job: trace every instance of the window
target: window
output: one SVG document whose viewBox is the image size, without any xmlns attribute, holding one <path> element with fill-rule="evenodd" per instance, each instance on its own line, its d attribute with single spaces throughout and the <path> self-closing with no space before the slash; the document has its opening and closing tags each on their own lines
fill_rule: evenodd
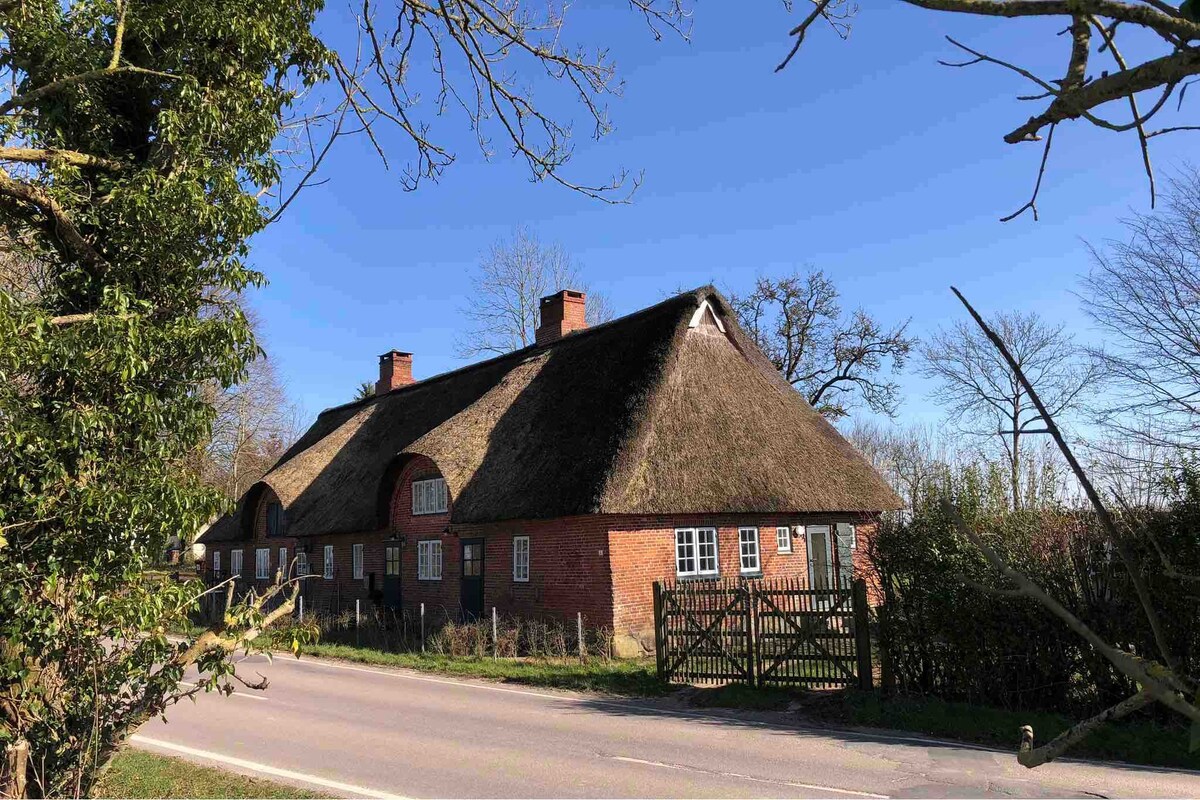
<svg viewBox="0 0 1200 800">
<path fill-rule="evenodd" d="M 396 576 L 400 575 L 401 555 L 400 546 L 388 545 L 385 549 L 385 576 Z"/>
<path fill-rule="evenodd" d="M 513 580 L 517 582 L 529 582 L 530 557 L 530 541 L 528 536 L 515 536 L 513 540 Z"/>
<path fill-rule="evenodd" d="M 442 580 L 442 543 L 438 540 L 426 540 L 418 542 L 418 580 Z"/>
<path fill-rule="evenodd" d="M 269 578 L 269 548 L 260 548 L 255 550 L 255 578 L 261 580 Z"/>
<path fill-rule="evenodd" d="M 290 571 L 290 565 L 288 559 L 288 551 L 286 547 L 280 547 L 278 550 L 278 568 L 284 572 L 285 580 L 288 576 L 288 572 Z"/>
<path fill-rule="evenodd" d="M 243 568 L 243 552 L 241 549 L 231 550 L 230 567 L 231 575 L 235 575 L 240 576 Z"/>
<path fill-rule="evenodd" d="M 759 549 L 759 535 L 758 528 L 751 527 L 739 528 L 739 541 L 740 567 L 743 574 L 751 573 L 756 574 L 761 572 Z"/>
<path fill-rule="evenodd" d="M 308 574 L 308 553 L 298 549 L 296 556 L 296 574 L 299 576 L 303 576 Z"/>
<path fill-rule="evenodd" d="M 783 554 L 787 554 L 792 552 L 790 529 L 786 526 L 778 526 L 776 529 L 777 543 L 777 552 Z"/>
<path fill-rule="evenodd" d="M 412 482 L 412 511 L 414 515 L 441 513 L 447 512 L 448 507 L 448 496 L 444 478 L 439 478 L 420 480 Z"/>
<path fill-rule="evenodd" d="M 275 500 L 267 504 L 266 509 L 266 515 L 267 537 L 281 536 L 283 532 L 282 509 L 281 504 Z"/>
<path fill-rule="evenodd" d="M 215 577 L 219 577 L 221 573 L 221 551 L 214 551 L 213 553 L 211 573 Z"/>
<path fill-rule="evenodd" d="M 357 580 L 363 578 L 363 544 L 354 544 L 352 547 L 352 560 L 353 578 Z"/>
<path fill-rule="evenodd" d="M 681 577 L 718 574 L 717 533 L 715 528 L 685 528 L 676 530 L 676 545 L 677 575 Z"/>
<path fill-rule="evenodd" d="M 324 567 L 323 578 L 326 580 L 332 580 L 334 576 L 334 548 L 331 544 L 324 546 Z"/>
</svg>

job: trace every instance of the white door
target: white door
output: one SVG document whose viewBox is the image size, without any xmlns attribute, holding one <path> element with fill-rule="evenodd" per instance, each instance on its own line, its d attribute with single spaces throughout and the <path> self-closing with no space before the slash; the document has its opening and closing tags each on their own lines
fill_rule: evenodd
<svg viewBox="0 0 1200 800">
<path fill-rule="evenodd" d="M 826 590 L 832 587 L 832 561 L 830 553 L 830 527 L 826 525 L 808 525 L 806 529 L 810 587 L 816 590 Z"/>
</svg>

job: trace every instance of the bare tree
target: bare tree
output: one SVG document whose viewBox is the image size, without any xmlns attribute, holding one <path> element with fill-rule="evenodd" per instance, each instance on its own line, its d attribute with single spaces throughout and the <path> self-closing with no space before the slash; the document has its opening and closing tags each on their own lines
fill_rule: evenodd
<svg viewBox="0 0 1200 800">
<path fill-rule="evenodd" d="M 952 68 L 988 64 L 1011 71 L 1032 88 L 1016 99 L 1040 105 L 1037 111 L 1003 135 L 1008 144 L 1044 141 L 1040 164 L 1031 199 L 1003 221 L 1015 218 L 1027 210 L 1037 218 L 1037 200 L 1056 128 L 1060 123 L 1081 119 L 1101 129 L 1135 134 L 1154 205 L 1155 186 L 1149 144 L 1154 137 L 1174 132 L 1200 130 L 1188 121 L 1152 127 L 1150 123 L 1181 104 L 1192 77 L 1200 74 L 1200 52 L 1194 45 L 1200 38 L 1200 20 L 1193 0 L 1184 1 L 1178 8 L 1163 0 L 903 0 L 909 4 L 948 16 L 968 15 L 1008 19 L 1013 43 L 1028 39 L 1014 27 L 1017 20 L 1060 20 L 1065 67 L 1062 73 L 1043 77 L 1020 65 L 983 52 L 947 36 L 947 40 L 965 57 L 961 60 L 939 62 Z M 797 53 L 812 25 L 825 22 L 842 39 L 848 36 L 850 19 L 858 8 L 848 0 L 813 0 L 803 19 L 788 32 L 794 43 L 776 70 L 785 68 Z M 1111 102 L 1126 115 L 1120 119 L 1111 118 Z"/>
<path fill-rule="evenodd" d="M 965 433 L 998 440 L 1008 466 L 1012 506 L 1016 510 L 1023 506 L 1024 437 L 1029 433 L 1045 432 L 1042 417 L 1014 370 L 978 328 L 961 321 L 946 330 L 939 330 L 921 347 L 922 374 L 938 383 L 932 397 L 946 408 L 948 415 Z M 1059 417 L 1078 411 L 1101 375 L 1099 365 L 1086 354 L 1060 326 L 1049 325 L 1032 313 L 999 313 L 990 323 L 1005 343 L 1020 369 L 1037 384 L 1050 412 Z"/>
<path fill-rule="evenodd" d="M 1095 351 L 1113 377 L 1115 391 L 1101 414 L 1101 421 L 1121 437 L 1138 438 L 1148 443 L 1200 450 L 1200 176 L 1194 170 L 1173 178 L 1164 211 L 1156 214 L 1137 214 L 1123 222 L 1130 238 L 1108 242 L 1104 249 L 1093 248 L 1094 267 L 1083 283 L 1083 308 L 1103 334 L 1110 349 Z"/>
<path fill-rule="evenodd" d="M 874 412 L 895 416 L 900 401 L 898 383 L 885 377 L 885 369 L 894 373 L 902 369 L 915 340 L 907 335 L 908 320 L 887 329 L 860 308 L 847 317 L 842 313 L 837 290 L 831 279 L 818 269 L 777 278 L 759 278 L 753 291 L 743 296 L 731 293 L 731 302 L 742 324 L 785 378 L 801 392 L 813 407 L 832 420 L 847 417 L 853 408 L 863 404 Z"/>
<path fill-rule="evenodd" d="M 978 313 L 957 290 L 953 290 L 983 334 L 1015 376 L 1044 424 L 1044 430 L 1053 440 L 1079 482 L 1097 516 L 1112 547 L 1126 569 L 1154 639 L 1156 652 L 1132 652 L 1124 646 L 1106 641 L 1042 587 L 1007 562 L 962 517 L 949 502 L 945 508 L 961 534 L 971 540 L 1002 579 L 1001 587 L 976 586 L 1005 597 L 1032 599 L 1065 624 L 1074 633 L 1086 641 L 1120 673 L 1137 686 L 1137 692 L 1090 718 L 1080 721 L 1044 745 L 1036 746 L 1033 726 L 1022 727 L 1018 762 L 1031 769 L 1052 760 L 1104 725 L 1156 702 L 1191 721 L 1193 741 L 1200 732 L 1200 704 L 1196 700 L 1200 677 L 1187 672 L 1188 665 L 1179 662 L 1164 633 L 1160 614 L 1129 543 L 1136 538 L 1148 539 L 1159 558 L 1162 572 L 1169 579 L 1189 583 L 1200 582 L 1200 575 L 1180 574 L 1148 526 L 1129 514 L 1121 530 L 1117 518 L 1112 515 L 1067 442 L 1049 407 L 1002 337 Z"/>
<path fill-rule="evenodd" d="M 588 326 L 605 322 L 613 317 L 611 305 L 603 294 L 589 290 L 581 276 L 582 268 L 561 245 L 542 243 L 534 233 L 523 227 L 517 227 L 511 238 L 498 240 L 483 257 L 472 279 L 471 296 L 463 312 L 472 323 L 472 328 L 455 342 L 460 357 L 471 357 L 481 354 L 503 354 L 532 344 L 540 321 L 539 302 L 541 298 L 564 289 L 573 289 L 587 292 L 586 313 Z"/>
<path fill-rule="evenodd" d="M 272 362 L 263 355 L 249 364 L 245 381 L 223 390 L 212 385 L 202 388 L 216 411 L 212 433 L 205 449 L 202 476 L 207 483 L 218 488 L 232 499 L 238 498 L 270 469 L 291 444 L 297 440 L 303 429 L 303 421 L 297 407 L 289 401 Z"/>
</svg>

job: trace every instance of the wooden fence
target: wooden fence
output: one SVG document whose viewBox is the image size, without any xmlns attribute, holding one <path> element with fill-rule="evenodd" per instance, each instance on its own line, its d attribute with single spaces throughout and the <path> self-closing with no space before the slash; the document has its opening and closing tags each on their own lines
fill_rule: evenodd
<svg viewBox="0 0 1200 800">
<path fill-rule="evenodd" d="M 781 579 L 768 581 L 693 581 L 654 585 L 654 601 L 657 669 L 660 679 L 682 683 L 741 683 L 749 685 L 829 687 L 855 686 L 872 688 L 872 666 L 865 582 L 858 580 L 847 586 L 813 589 L 798 580 Z"/>
</svg>

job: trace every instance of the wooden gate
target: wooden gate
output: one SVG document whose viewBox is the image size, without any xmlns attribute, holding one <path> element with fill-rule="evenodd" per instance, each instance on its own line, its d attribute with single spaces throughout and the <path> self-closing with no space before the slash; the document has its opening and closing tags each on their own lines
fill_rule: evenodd
<svg viewBox="0 0 1200 800">
<path fill-rule="evenodd" d="M 728 581 L 694 581 L 665 588 L 659 582 L 654 584 L 657 668 L 661 679 L 687 683 L 736 682 L 752 682 L 754 665 L 751 631 L 752 614 L 751 591 L 746 585 Z"/>
<path fill-rule="evenodd" d="M 869 689 L 873 683 L 865 582 L 857 580 L 851 586 L 811 589 L 795 578 L 770 581 L 697 581 L 654 585 L 657 666 L 660 679 L 682 683 L 741 683 L 749 685 L 802 686 L 831 688 L 851 685 Z"/>
</svg>

